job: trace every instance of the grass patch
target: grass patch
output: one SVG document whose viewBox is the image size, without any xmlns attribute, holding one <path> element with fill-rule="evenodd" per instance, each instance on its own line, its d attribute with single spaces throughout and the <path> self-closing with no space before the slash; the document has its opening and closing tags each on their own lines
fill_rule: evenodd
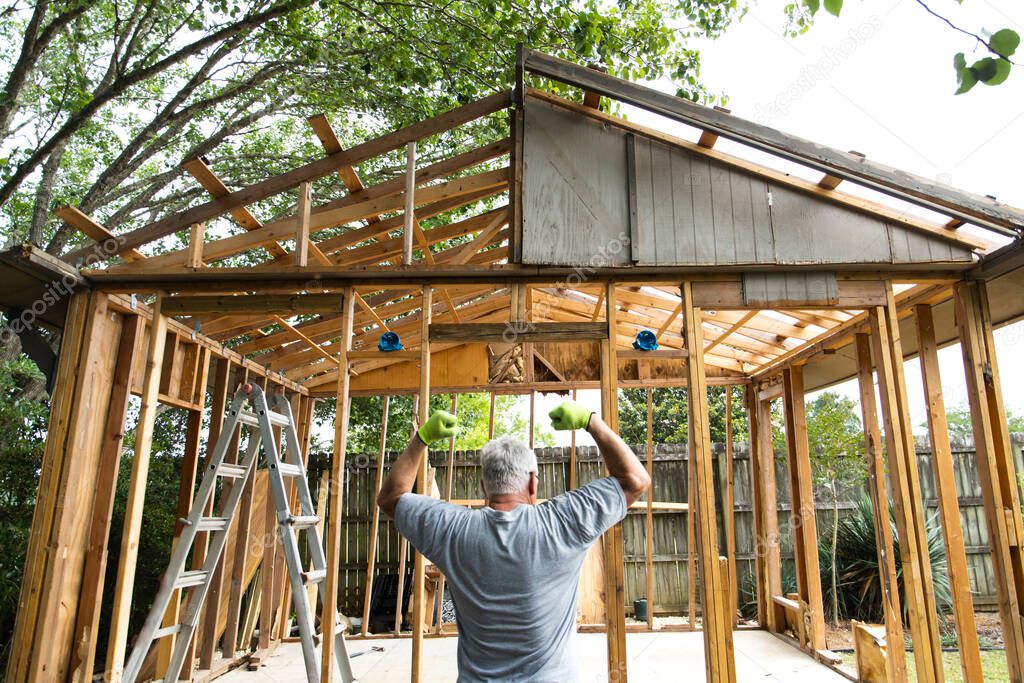
<svg viewBox="0 0 1024 683">
<path fill-rule="evenodd" d="M 981 651 L 982 668 L 984 675 L 984 683 L 1003 683 L 1009 680 L 1008 666 L 1005 652 L 1001 650 Z M 962 671 L 958 652 L 942 652 L 946 683 L 965 683 Z M 907 651 L 908 681 L 913 682 L 917 680 L 913 653 Z M 842 653 L 843 664 L 854 672 L 856 665 L 853 652 Z"/>
</svg>

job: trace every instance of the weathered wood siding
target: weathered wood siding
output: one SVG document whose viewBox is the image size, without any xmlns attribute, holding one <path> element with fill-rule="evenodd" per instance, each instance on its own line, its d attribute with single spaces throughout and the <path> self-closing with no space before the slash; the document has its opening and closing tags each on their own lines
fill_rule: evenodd
<svg viewBox="0 0 1024 683">
<path fill-rule="evenodd" d="M 533 264 L 579 265 L 712 265 L 891 264 L 968 261 L 972 256 L 967 248 L 763 179 L 719 161 L 615 128 L 546 103 L 528 99 L 525 114 L 523 194 L 523 262 Z"/>
<path fill-rule="evenodd" d="M 530 106 L 525 120 L 523 188 L 523 262 L 565 265 L 621 266 L 630 264 L 629 226 L 626 163 L 626 133 L 550 106 Z"/>
</svg>

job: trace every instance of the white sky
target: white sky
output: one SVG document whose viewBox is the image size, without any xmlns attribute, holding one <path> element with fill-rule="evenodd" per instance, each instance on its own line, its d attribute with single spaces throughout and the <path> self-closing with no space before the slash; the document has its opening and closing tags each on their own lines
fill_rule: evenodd
<svg viewBox="0 0 1024 683">
<path fill-rule="evenodd" d="M 790 39 L 783 34 L 785 0 L 760 2 L 721 38 L 697 44 L 702 54 L 701 80 L 711 91 L 727 95 L 732 113 L 841 150 L 858 150 L 872 160 L 981 194 L 990 194 L 1009 204 L 1024 207 L 1024 195 L 1019 156 L 1024 150 L 1024 69 L 1015 66 L 1010 79 L 998 88 L 979 85 L 967 95 L 954 96 L 953 55 L 960 50 L 971 56 L 974 41 L 956 33 L 927 13 L 913 0 L 846 2 L 839 20 L 822 11 L 815 26 L 804 35 Z M 962 7 L 951 0 L 932 0 L 933 7 L 969 30 L 1013 28 L 1024 36 L 1024 4 L 1005 0 L 964 0 Z M 996 344 L 1007 408 L 1017 414 L 1024 413 L 1024 354 L 1024 321 L 996 331 Z M 959 345 L 939 351 L 947 407 L 967 403 Z M 925 415 L 919 365 L 915 359 L 905 366 L 914 432 L 922 432 Z M 625 111 L 634 120 L 695 141 L 695 131 L 638 110 Z M 764 162 L 763 156 L 722 139 L 715 149 Z M 561 399 L 551 396 L 537 402 L 538 421 Z M 857 385 L 851 382 L 831 388 L 857 399 Z M 599 410 L 597 391 L 580 393 L 580 400 Z M 671 84 L 653 84 L 671 93 Z M 796 172 L 817 179 L 821 174 Z"/>
</svg>

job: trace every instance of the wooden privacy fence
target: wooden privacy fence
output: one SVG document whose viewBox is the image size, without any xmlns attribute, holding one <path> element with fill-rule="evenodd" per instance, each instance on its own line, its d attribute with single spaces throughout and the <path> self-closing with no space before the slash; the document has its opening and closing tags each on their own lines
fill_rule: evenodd
<svg viewBox="0 0 1024 683">
<path fill-rule="evenodd" d="M 345 614 L 362 614 L 377 456 L 360 454 L 347 457 L 342 517 L 342 542 L 340 605 Z M 972 442 L 953 438 L 953 454 L 972 592 L 978 608 L 995 607 L 995 590 L 976 460 Z M 654 596 L 652 604 L 655 614 L 685 614 L 688 604 L 686 511 L 655 510 L 653 517 L 654 550 L 653 555 Z M 741 604 L 751 598 L 755 546 L 750 491 L 749 451 L 746 444 L 736 443 L 734 449 L 736 563 Z M 655 501 L 686 503 L 687 451 L 685 444 L 655 445 L 654 450 L 653 492 Z M 625 598 L 628 610 L 635 599 L 644 597 L 646 552 L 645 509 L 632 509 L 624 523 Z M 536 448 L 539 466 L 539 498 L 549 498 L 568 490 L 570 447 Z M 452 494 L 455 499 L 479 499 L 479 451 L 456 451 Z M 789 523 L 790 500 L 785 460 L 780 452 L 775 459 L 781 555 L 784 563 L 791 562 L 793 549 Z M 382 515 L 378 536 L 377 575 L 398 572 L 399 538 L 393 524 Z M 917 440 L 917 453 L 923 491 L 930 513 L 937 504 L 931 458 L 926 439 Z M 600 477 L 601 464 L 595 447 L 576 447 L 578 486 Z M 820 535 L 831 533 L 832 504 L 824 490 L 818 490 L 816 510 Z M 431 452 L 430 461 L 442 491 L 447 477 L 447 452 Z M 854 509 L 864 486 L 844 491 L 839 504 L 841 517 Z M 720 488 L 724 475 L 724 445 L 714 444 L 716 487 Z M 1023 471 L 1024 434 L 1012 434 L 1018 470 Z M 312 457 L 310 482 L 316 483 L 327 459 Z M 642 460 L 647 460 L 644 445 L 633 447 Z M 395 452 L 385 455 L 385 470 L 397 456 Z M 724 516 L 718 514 L 719 532 L 722 538 Z M 717 490 L 717 508 L 721 513 L 721 493 Z"/>
</svg>

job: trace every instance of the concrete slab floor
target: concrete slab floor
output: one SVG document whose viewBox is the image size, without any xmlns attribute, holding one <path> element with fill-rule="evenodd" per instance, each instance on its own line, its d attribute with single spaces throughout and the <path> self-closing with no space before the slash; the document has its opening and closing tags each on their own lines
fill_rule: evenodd
<svg viewBox="0 0 1024 683">
<path fill-rule="evenodd" d="M 845 683 L 847 679 L 765 631 L 739 631 L 734 634 L 738 682 L 793 683 Z M 630 683 L 645 683 L 659 681 L 703 681 L 705 676 L 703 644 L 701 633 L 667 632 L 627 634 Z M 366 652 L 350 661 L 359 683 L 403 683 L 410 678 L 411 639 L 375 639 L 348 642 L 350 654 Z M 306 680 L 299 643 L 285 643 L 280 646 L 258 672 L 234 671 L 221 678 L 224 683 L 291 683 Z M 448 683 L 457 680 L 456 658 L 457 638 L 427 638 L 424 650 L 424 683 Z M 581 658 L 581 683 L 603 683 L 609 680 L 605 668 L 606 646 L 604 634 L 578 634 L 578 646 Z M 385 652 L 370 652 L 372 646 L 383 647 Z"/>
</svg>

